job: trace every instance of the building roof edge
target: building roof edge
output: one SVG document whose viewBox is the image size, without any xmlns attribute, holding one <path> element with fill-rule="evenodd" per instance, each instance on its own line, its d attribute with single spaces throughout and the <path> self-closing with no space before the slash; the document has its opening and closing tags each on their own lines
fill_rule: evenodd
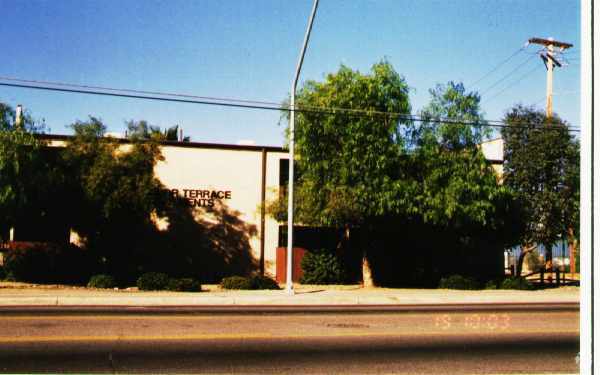
<svg viewBox="0 0 600 375">
<path fill-rule="evenodd" d="M 159 141 L 158 143 L 163 146 L 181 147 L 188 148 L 220 149 L 228 150 L 251 151 L 263 151 L 263 150 L 271 152 L 287 152 L 286 148 L 275 146 L 247 145 L 225 144 L 214 143 L 194 142 L 164 141 Z M 71 135 L 47 134 L 38 134 L 37 137 L 48 140 L 68 140 L 74 137 Z M 121 143 L 131 143 L 130 139 L 116 138 L 112 138 Z"/>
</svg>

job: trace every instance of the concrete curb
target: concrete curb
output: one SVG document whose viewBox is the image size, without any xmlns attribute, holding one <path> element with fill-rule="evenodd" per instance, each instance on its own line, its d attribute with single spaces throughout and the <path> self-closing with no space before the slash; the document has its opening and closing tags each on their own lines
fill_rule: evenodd
<svg viewBox="0 0 600 375">
<path fill-rule="evenodd" d="M 369 305 L 373 306 L 408 305 L 474 304 L 495 303 L 579 303 L 579 293 L 566 293 L 562 294 L 552 293 L 547 294 L 532 292 L 498 293 L 494 294 L 456 293 L 425 293 L 421 295 L 414 293 L 383 293 L 379 294 L 371 293 L 365 294 L 342 292 L 327 293 L 319 295 L 309 294 L 298 294 L 290 296 L 277 291 L 270 294 L 247 294 L 225 293 L 214 294 L 206 293 L 183 295 L 146 295 L 142 294 L 130 295 L 89 296 L 59 295 L 20 295 L 16 293 L 12 294 L 0 295 L 0 306 L 132 306 L 226 306 L 313 305 L 327 305 L 331 306 L 346 305 Z"/>
</svg>

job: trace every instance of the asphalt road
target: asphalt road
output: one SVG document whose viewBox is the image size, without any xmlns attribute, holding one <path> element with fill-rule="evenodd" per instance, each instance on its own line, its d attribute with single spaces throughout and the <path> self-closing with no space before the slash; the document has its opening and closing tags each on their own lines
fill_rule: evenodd
<svg viewBox="0 0 600 375">
<path fill-rule="evenodd" d="M 577 373 L 578 367 L 575 359 L 579 349 L 579 313 L 577 308 L 543 306 L 512 308 L 493 306 L 486 309 L 404 309 L 379 311 L 375 309 L 302 312 L 298 310 L 277 313 L 267 309 L 216 311 L 180 308 L 135 310 L 129 309 L 0 309 L 0 371 L 7 373 L 65 372 L 144 373 L 361 373 Z"/>
</svg>

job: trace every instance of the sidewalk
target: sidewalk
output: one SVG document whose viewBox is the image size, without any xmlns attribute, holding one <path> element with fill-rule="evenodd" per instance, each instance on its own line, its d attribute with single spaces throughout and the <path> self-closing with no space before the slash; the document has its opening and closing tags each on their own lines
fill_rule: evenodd
<svg viewBox="0 0 600 375">
<path fill-rule="evenodd" d="M 579 303 L 579 287 L 570 287 L 533 291 L 494 290 L 466 291 L 435 289 L 411 289 L 363 288 L 357 285 L 337 286 L 296 285 L 294 295 L 289 295 L 283 290 L 232 291 L 220 289 L 218 285 L 203 285 L 203 292 L 197 293 L 173 292 L 142 292 L 134 290 L 106 290 L 49 286 L 26 287 L 13 283 L 0 283 L 0 306 L 182 306 L 215 306 L 299 305 L 422 305 L 509 303 Z"/>
</svg>

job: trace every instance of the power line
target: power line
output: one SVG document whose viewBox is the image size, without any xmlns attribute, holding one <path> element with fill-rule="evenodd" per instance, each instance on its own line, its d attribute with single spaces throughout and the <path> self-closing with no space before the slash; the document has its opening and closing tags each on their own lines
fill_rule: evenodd
<svg viewBox="0 0 600 375">
<path fill-rule="evenodd" d="M 534 66 L 531 70 L 527 71 L 524 75 L 521 76 L 516 80 L 511 83 L 503 89 L 501 90 L 493 96 L 488 99 L 485 100 L 482 104 L 486 103 L 493 100 L 494 99 L 506 91 L 510 88 L 519 83 L 525 78 L 532 73 L 538 69 L 538 66 Z"/>
<path fill-rule="evenodd" d="M 173 98 L 169 98 L 146 95 L 123 94 L 114 92 L 107 92 L 42 86 L 29 84 L 12 83 L 0 82 L 0 86 L 32 89 L 61 92 L 127 98 L 133 99 L 152 100 L 180 103 L 211 105 L 237 108 L 267 110 L 282 111 L 291 111 L 289 107 L 284 107 L 278 104 L 277 106 L 237 103 L 231 103 L 216 101 Z M 468 122 L 449 119 L 424 119 L 414 115 L 408 115 L 400 113 L 367 110 L 317 107 L 304 107 L 300 106 L 294 110 L 299 113 L 328 114 L 336 114 L 336 112 L 344 112 L 348 115 L 357 117 L 372 116 L 380 116 L 391 117 L 409 121 L 437 123 L 440 124 L 451 124 L 471 126 L 482 126 L 502 128 L 510 126 L 498 120 L 483 120 L 480 122 Z M 534 127 L 538 124 L 524 123 L 520 123 L 525 127 Z M 580 131 L 569 126 L 568 131 Z M 553 129 L 546 126 L 545 129 Z"/>
<path fill-rule="evenodd" d="M 146 96 L 150 95 L 171 96 L 207 100 L 213 102 L 224 102 L 260 104 L 275 107 L 279 110 L 281 107 L 281 102 L 251 100 L 235 98 L 229 98 L 209 96 L 205 96 L 157 91 L 152 91 L 114 88 L 103 86 L 84 85 L 53 81 L 48 81 L 25 79 L 16 78 L 12 77 L 0 76 L 0 80 L 4 80 L 23 83 L 33 83 L 37 88 L 39 84 L 74 88 L 87 90 L 84 93 L 90 93 L 90 90 L 103 90 L 115 92 L 126 92 L 138 94 L 142 94 Z M 335 107 L 303 106 L 304 110 L 314 110 L 318 111 L 327 110 L 347 112 L 371 115 L 376 114 L 400 116 L 407 116 L 404 114 L 370 110 Z M 485 122 L 503 124 L 502 120 L 490 120 L 486 119 Z M 422 116 L 411 114 L 409 119 L 416 119 Z M 442 118 L 440 120 L 453 121 L 453 119 Z M 200 101 L 199 104 L 209 104 Z"/>
<path fill-rule="evenodd" d="M 483 96 L 487 93 L 493 88 L 495 87 L 507 78 L 518 70 L 529 62 L 535 55 L 532 55 L 507 74 L 493 84 L 481 93 L 481 96 Z"/>
<path fill-rule="evenodd" d="M 480 82 L 482 81 L 497 70 L 502 66 L 509 61 L 519 53 L 523 51 L 526 47 L 528 45 L 525 45 L 514 52 L 507 58 L 498 64 L 480 78 L 473 83 L 467 86 L 468 87 L 472 87 L 476 85 Z"/>
<path fill-rule="evenodd" d="M 81 85 L 77 84 L 53 81 L 48 81 L 25 79 L 16 78 L 12 77 L 0 76 L 0 80 L 31 84 L 34 84 L 35 88 L 43 89 L 39 84 L 66 87 L 85 90 L 85 93 L 97 93 L 91 90 L 101 90 L 115 92 L 125 92 L 144 95 L 146 97 L 151 95 L 170 96 L 181 98 L 188 98 L 205 100 L 209 100 L 213 105 L 219 102 L 228 103 L 246 103 L 264 105 L 281 110 L 282 102 L 263 101 L 209 96 L 205 96 L 157 91 L 152 91 L 114 88 L 103 86 Z M 337 107 L 303 106 L 303 109 L 308 110 L 322 111 L 325 110 L 346 112 L 370 115 L 375 114 L 401 116 L 407 116 L 406 114 L 360 109 Z M 502 120 L 490 120 L 486 119 L 485 122 L 503 124 Z M 422 116 L 411 114 L 409 119 L 417 119 Z M 440 120 L 454 121 L 453 119 L 441 118 Z M 208 103 L 195 101 L 201 104 L 210 104 Z M 26 88 L 34 88 L 27 85 Z M 265 109 L 261 107 L 256 107 L 259 109 Z M 80 90 L 73 90 L 78 93 Z"/>
<path fill-rule="evenodd" d="M 206 96 L 202 96 L 187 94 L 175 93 L 156 91 L 150 91 L 130 89 L 114 88 L 102 86 L 83 85 L 61 82 L 51 81 L 35 80 L 21 79 L 12 77 L 0 76 L 0 80 L 19 82 L 29 84 L 37 84 L 76 88 L 91 90 L 100 90 L 116 92 L 125 92 L 146 95 L 154 95 L 178 97 L 189 98 L 204 100 L 247 103 L 256 104 L 275 105 L 279 106 L 281 103 L 273 102 L 252 100 L 232 98 Z"/>
</svg>

